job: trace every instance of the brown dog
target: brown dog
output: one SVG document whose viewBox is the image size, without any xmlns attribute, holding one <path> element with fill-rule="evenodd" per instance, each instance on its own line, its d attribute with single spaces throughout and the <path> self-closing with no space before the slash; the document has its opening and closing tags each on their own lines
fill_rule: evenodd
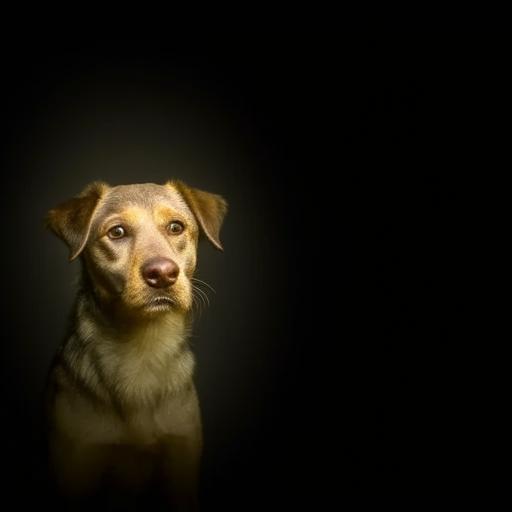
<svg viewBox="0 0 512 512">
<path fill-rule="evenodd" d="M 59 487 L 68 497 L 92 496 L 102 487 L 119 490 L 121 495 L 138 492 L 156 481 L 179 510 L 194 510 L 197 505 L 197 481 L 202 442 L 199 405 L 193 381 L 194 358 L 187 344 L 197 246 L 200 231 L 220 250 L 219 231 L 228 206 L 222 197 L 192 188 L 177 180 L 164 185 L 144 184 L 110 187 L 104 183 L 92 183 L 78 196 L 48 212 L 48 226 L 69 245 L 71 261 L 80 256 L 82 264 L 82 279 L 67 340 L 59 351 L 50 374 L 47 403 L 50 432 L 50 451 Z"/>
</svg>

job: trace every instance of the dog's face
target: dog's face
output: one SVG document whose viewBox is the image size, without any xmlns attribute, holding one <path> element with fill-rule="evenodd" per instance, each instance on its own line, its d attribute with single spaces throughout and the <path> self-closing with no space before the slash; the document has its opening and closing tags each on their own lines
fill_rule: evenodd
<svg viewBox="0 0 512 512">
<path fill-rule="evenodd" d="M 219 232 L 226 210 L 226 203 L 220 196 L 188 187 L 181 182 L 173 181 L 164 185 L 148 184 L 127 185 L 110 187 L 104 183 L 93 183 L 84 190 L 81 195 L 62 204 L 48 213 L 48 226 L 69 245 L 72 260 L 82 254 L 87 276 L 98 300 L 131 315 L 150 316 L 171 310 L 188 311 L 192 305 L 192 285 L 191 280 L 196 264 L 196 250 L 200 231 L 218 248 L 222 249 L 219 239 Z"/>
</svg>

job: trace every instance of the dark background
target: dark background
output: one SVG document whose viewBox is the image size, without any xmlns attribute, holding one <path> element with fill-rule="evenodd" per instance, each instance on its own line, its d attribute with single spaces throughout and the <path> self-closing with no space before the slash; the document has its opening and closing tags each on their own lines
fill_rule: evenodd
<svg viewBox="0 0 512 512">
<path fill-rule="evenodd" d="M 105 41 L 68 49 L 43 43 L 12 47 L 4 54 L 2 165 L 4 318 L 2 329 L 2 401 L 3 459 L 8 462 L 8 486 L 21 503 L 39 498 L 45 479 L 41 455 L 40 405 L 47 367 L 63 333 L 78 264 L 67 264 L 65 246 L 43 229 L 44 212 L 97 178 L 116 184 L 179 178 L 194 186 L 222 194 L 231 206 L 221 235 L 226 250 L 222 255 L 204 243 L 200 250 L 198 276 L 216 288 L 210 305 L 196 321 L 193 342 L 198 361 L 197 379 L 204 417 L 205 449 L 202 498 L 207 511 L 231 505 L 242 511 L 267 505 L 288 507 L 309 504 L 319 509 L 335 495 L 457 489 L 466 485 L 465 475 L 481 448 L 466 449 L 468 385 L 460 369 L 460 344 L 452 320 L 461 307 L 462 266 L 456 251 L 466 224 L 465 210 L 459 208 L 465 183 L 449 173 L 477 156 L 467 137 L 476 107 L 467 108 L 474 86 L 471 63 L 475 56 L 463 40 L 405 34 L 391 38 L 360 36 L 338 38 L 310 34 L 303 37 L 257 37 L 224 44 L 202 41 L 195 47 L 174 42 Z"/>
</svg>

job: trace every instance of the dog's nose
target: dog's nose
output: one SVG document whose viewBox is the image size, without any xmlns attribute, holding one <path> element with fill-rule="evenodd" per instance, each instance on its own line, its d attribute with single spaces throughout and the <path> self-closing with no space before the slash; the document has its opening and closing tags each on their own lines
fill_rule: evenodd
<svg viewBox="0 0 512 512">
<path fill-rule="evenodd" d="M 142 268 L 142 275 L 147 284 L 152 287 L 159 288 L 164 288 L 173 285 L 176 281 L 179 273 L 179 269 L 176 263 L 170 259 L 161 257 L 155 257 L 145 263 Z"/>
</svg>

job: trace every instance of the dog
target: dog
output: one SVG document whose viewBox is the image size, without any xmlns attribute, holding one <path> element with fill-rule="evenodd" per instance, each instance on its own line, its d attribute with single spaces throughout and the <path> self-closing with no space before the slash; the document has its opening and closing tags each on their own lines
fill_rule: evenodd
<svg viewBox="0 0 512 512">
<path fill-rule="evenodd" d="M 193 383 L 194 357 L 187 342 L 191 326 L 194 278 L 198 240 L 202 236 L 222 251 L 219 234 L 227 209 L 227 203 L 221 196 L 190 187 L 177 179 L 163 184 L 141 184 L 110 186 L 103 182 L 92 182 L 77 196 L 48 211 L 47 226 L 69 246 L 70 260 L 81 260 L 81 279 L 66 340 L 59 349 L 49 373 L 46 401 L 50 460 L 58 491 L 71 502 L 82 502 L 104 493 L 131 502 L 146 489 L 157 489 L 176 510 L 197 510 L 198 479 L 202 445 L 201 417 L 197 393 Z"/>
</svg>

